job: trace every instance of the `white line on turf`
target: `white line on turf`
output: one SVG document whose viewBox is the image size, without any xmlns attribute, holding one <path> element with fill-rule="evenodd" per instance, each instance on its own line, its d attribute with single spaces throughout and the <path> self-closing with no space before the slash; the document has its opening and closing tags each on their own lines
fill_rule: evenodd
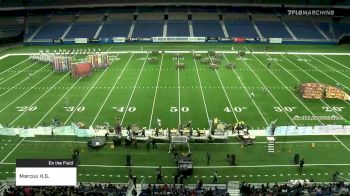
<svg viewBox="0 0 350 196">
<path fill-rule="evenodd" d="M 246 64 L 246 65 L 251 71 L 263 86 L 271 96 L 276 102 L 277 103 L 279 107 L 283 108 L 283 106 L 282 106 L 271 92 L 262 81 L 253 70 L 252 70 L 250 65 L 241 57 L 238 58 L 242 59 L 240 60 Z M 286 115 L 291 121 L 294 125 L 296 125 L 295 121 L 291 118 L 289 114 L 284 110 L 283 111 Z"/>
<path fill-rule="evenodd" d="M 157 81 L 156 85 L 155 90 L 153 101 L 151 113 L 150 118 L 148 129 L 150 130 L 151 128 L 153 117 L 154 110 L 156 99 L 159 83 L 161 71 L 162 69 L 163 61 L 164 53 L 163 55 L 162 53 L 160 66 L 158 74 Z"/>
<path fill-rule="evenodd" d="M 250 99 L 255 106 L 259 113 L 263 119 L 266 125 L 267 127 L 268 125 L 268 123 L 264 116 L 255 102 L 254 99 Z M 245 90 L 248 96 L 250 96 L 246 86 L 245 86 L 243 82 L 238 75 L 235 69 L 233 69 L 233 71 L 236 76 Z M 230 62 L 227 58 L 225 54 L 223 55 L 227 62 L 230 63 Z"/>
<path fill-rule="evenodd" d="M 1 97 L 12 90 L 16 88 L 18 87 L 16 86 L 18 86 L 26 81 L 31 77 L 27 76 L 25 79 L 21 80 L 22 81 L 16 84 L 17 85 L 12 86 L 6 91 L 0 95 L 0 97 Z M 33 76 L 41 70 L 45 68 L 47 64 L 35 72 L 34 71 Z M 36 86 L 38 84 L 37 82 Z"/>
<path fill-rule="evenodd" d="M 4 54 L 6 55 L 2 55 L 0 58 L 0 60 L 1 60 L 11 55 L 7 54 Z"/>
<path fill-rule="evenodd" d="M 313 76 L 303 69 L 302 69 L 295 63 L 288 58 L 283 55 L 280 55 L 289 62 L 300 70 L 302 71 L 309 76 L 314 80 L 317 82 L 321 82 Z M 348 102 L 344 100 L 345 103 L 349 105 L 350 105 L 350 103 L 348 103 Z M 323 99 L 322 101 L 324 102 Z"/>
<path fill-rule="evenodd" d="M 136 81 L 131 95 L 129 99 L 125 110 L 124 111 L 123 116 L 121 120 L 121 124 L 123 124 L 123 123 L 126 113 L 127 112 L 129 107 L 135 91 L 139 80 L 142 73 L 145 65 L 147 61 L 149 54 L 148 52 L 143 63 L 140 73 L 139 73 Z"/>
<path fill-rule="evenodd" d="M 277 61 L 275 62 L 290 75 L 299 83 L 302 82 L 287 70 Z M 330 107 L 325 101 L 321 99 L 320 101 L 325 105 L 329 107 Z M 338 116 L 343 118 L 345 118 L 341 116 L 338 112 L 334 111 Z M 268 55 L 267 55 L 270 59 L 272 57 Z M 296 66 L 301 70 L 303 70 L 299 68 L 299 66 Z M 315 81 L 319 82 L 318 80 Z M 288 60 L 289 62 L 289 59 Z"/>
<path fill-rule="evenodd" d="M 213 166 L 215 165 L 211 166 L 196 166 L 192 167 L 195 169 L 199 169 L 226 168 L 266 168 L 285 167 L 299 167 L 299 165 L 234 165 L 236 166 L 221 165 Z M 106 168 L 137 168 L 152 169 L 159 168 L 159 166 L 149 166 L 141 165 L 135 166 L 115 165 L 95 165 L 85 164 L 87 165 L 80 164 L 82 165 L 78 165 L 78 167 L 87 167 Z M 308 167 L 327 166 L 350 166 L 350 163 L 338 163 L 340 164 L 334 163 L 328 163 L 324 164 L 304 164 L 304 166 Z M 162 166 L 163 169 L 173 169 L 178 168 L 175 166 Z M 15 163 L 0 163 L 0 165 L 13 165 L 17 163 Z"/>
<path fill-rule="evenodd" d="M 335 60 L 324 55 L 321 55 L 324 57 L 336 63 L 336 64 L 340 65 L 345 68 L 349 70 L 350 70 L 350 68 Z"/>
<path fill-rule="evenodd" d="M 5 110 L 19 99 L 29 92 L 36 86 L 40 83 L 45 80 L 50 76 L 54 73 L 53 72 L 49 74 L 43 78 L 33 86 L 29 89 L 23 93 L 18 97 L 10 103 L 3 108 L 2 109 L 0 112 L 0 113 L 4 111 Z"/>
<path fill-rule="evenodd" d="M 25 62 L 29 60 L 29 58 L 26 59 L 20 62 L 13 66 L 12 66 L 9 68 L 1 72 L 0 75 L 7 72 L 12 69 Z"/>
<path fill-rule="evenodd" d="M 195 64 L 197 76 L 199 83 L 202 97 L 205 109 L 208 122 L 208 123 L 210 127 L 210 118 L 209 116 L 207 107 L 205 97 L 203 91 L 201 80 L 200 78 L 198 69 L 197 62 L 195 58 L 193 58 Z"/>
<path fill-rule="evenodd" d="M 42 118 L 38 121 L 34 127 L 37 127 L 47 115 L 51 112 L 62 99 L 70 92 L 73 88 L 82 78 L 80 78 L 67 90 L 55 104 L 48 110 Z"/>
<path fill-rule="evenodd" d="M 224 87 L 220 77 L 216 69 L 215 68 L 215 72 L 218 78 L 220 83 L 225 95 L 228 102 L 230 106 L 230 108 L 235 118 L 236 122 L 239 122 L 238 118 L 236 114 L 235 110 L 234 110 L 230 100 Z M 209 58 L 212 63 L 212 59 L 209 54 Z"/>
<path fill-rule="evenodd" d="M 99 115 L 107 101 L 115 88 L 120 79 L 129 63 L 131 60 L 134 54 L 132 54 L 128 60 L 122 71 L 120 73 L 117 79 L 114 83 L 107 96 L 104 101 L 99 110 L 95 116 L 90 126 L 92 126 L 96 121 Z"/>
<path fill-rule="evenodd" d="M 342 83 L 331 77 L 327 74 L 323 72 L 323 71 L 318 69 L 318 68 L 306 61 L 304 61 L 305 63 L 311 66 L 316 69 L 321 73 L 325 75 L 329 78 L 337 83 L 341 84 L 343 87 L 349 90 L 350 90 L 350 88 L 345 85 Z M 299 56 L 295 55 L 296 57 L 301 58 Z"/>
<path fill-rule="evenodd" d="M 78 108 L 79 108 L 82 103 L 90 93 L 91 92 L 93 88 L 90 88 L 88 91 L 76 106 L 69 116 L 68 117 L 64 123 L 65 126 L 74 114 Z M 99 77 L 94 83 L 92 86 L 93 87 L 97 86 L 96 85 L 107 71 L 109 67 L 107 67 L 102 73 Z M 112 62 L 113 64 L 113 61 Z"/>
<path fill-rule="evenodd" d="M 294 98 L 309 112 L 312 116 L 316 116 L 301 100 L 297 97 L 296 96 L 293 92 L 291 92 L 289 88 L 286 86 L 285 85 L 272 71 L 265 67 L 265 65 L 261 62 L 262 61 L 253 54 L 254 58 L 264 67 L 269 70 L 270 73 L 280 82 L 291 95 L 293 95 Z M 324 125 L 321 120 L 318 119 L 317 121 L 323 125 Z M 276 62 L 278 63 L 277 60 Z M 269 56 L 268 54 L 267 56 Z"/>
<path fill-rule="evenodd" d="M 349 152 L 350 150 L 336 135 L 332 135 L 347 149 Z"/>
<path fill-rule="evenodd" d="M 33 63 L 29 66 L 23 69 L 15 74 L 8 78 L 7 78 L 1 82 L 0 81 L 0 85 L 11 79 L 16 76 L 20 74 L 26 70 L 30 68 L 39 62 L 40 61 L 37 61 Z"/>
<path fill-rule="evenodd" d="M 54 84 L 44 93 L 38 98 L 24 111 L 13 120 L 9 125 L 11 125 L 15 122 L 28 111 L 28 109 L 32 107 L 33 106 L 48 93 L 59 83 L 67 76 L 70 74 L 69 72 L 67 73 L 59 80 Z"/>
<path fill-rule="evenodd" d="M 323 62 L 314 57 L 310 56 L 312 55 L 307 55 L 310 57 L 324 65 L 336 72 L 340 74 L 349 79 L 350 79 L 350 77 L 347 75 L 346 75 L 343 73 L 337 70 L 330 66 L 329 66 Z"/>
<path fill-rule="evenodd" d="M 3 164 L 6 159 L 12 154 L 14 150 L 16 150 L 19 145 L 25 140 L 25 137 L 23 137 L 23 138 L 10 152 L 4 157 L 0 163 L 1 164 Z"/>
</svg>

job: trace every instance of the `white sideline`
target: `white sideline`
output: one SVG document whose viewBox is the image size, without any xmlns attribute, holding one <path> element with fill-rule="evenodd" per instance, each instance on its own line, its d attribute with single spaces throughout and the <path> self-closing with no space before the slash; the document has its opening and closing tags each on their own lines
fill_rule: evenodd
<svg viewBox="0 0 350 196">
<path fill-rule="evenodd" d="M 16 150 L 19 145 L 25 140 L 25 136 L 12 150 L 8 153 L 0 163 L 1 164 L 3 164 L 6 159 L 12 154 L 14 150 Z"/>
<path fill-rule="evenodd" d="M 6 55 L 2 55 L 0 58 L 0 60 L 1 60 L 11 55 L 9 54 L 4 54 Z"/>
<path fill-rule="evenodd" d="M 320 56 L 327 55 L 335 55 L 333 56 L 342 55 L 350 55 L 350 53 L 341 52 L 337 53 L 332 53 L 334 52 L 329 53 L 309 52 L 293 52 L 285 51 L 267 52 L 263 52 L 253 51 L 252 54 L 278 54 L 297 55 L 322 55 Z M 164 51 L 164 53 L 176 54 L 177 53 L 206 53 L 209 51 L 201 50 L 194 50 L 196 51 L 188 50 L 177 50 L 173 51 L 167 50 L 168 51 Z M 102 53 L 115 54 L 136 53 L 149 53 L 149 51 L 137 51 L 133 50 L 133 51 L 128 50 L 126 51 L 121 51 L 101 52 Z M 6 57 L 10 56 L 14 56 L 19 55 L 17 56 L 30 55 L 37 55 L 40 53 L 10 53 L 5 55 Z M 216 51 L 216 53 L 234 54 L 238 54 L 238 51 L 222 50 L 224 51 Z"/>
<path fill-rule="evenodd" d="M 197 169 L 203 169 L 222 168 L 265 168 L 284 167 L 299 167 L 299 165 L 294 165 L 288 164 L 290 165 L 241 165 L 229 166 L 225 165 L 213 166 L 195 166 L 192 168 Z M 143 165 L 138 166 L 134 166 L 116 165 L 78 165 L 78 167 L 89 167 L 108 168 L 146 168 L 150 169 L 154 168 L 159 168 L 159 166 L 141 166 Z M 344 163 L 338 163 L 340 164 L 334 163 L 326 163 L 324 164 L 305 164 L 303 165 L 308 167 L 317 166 L 350 166 L 350 164 Z M 178 168 L 175 166 L 162 166 L 163 169 L 173 169 Z M 17 163 L 0 163 L 0 165 L 14 165 Z"/>
</svg>

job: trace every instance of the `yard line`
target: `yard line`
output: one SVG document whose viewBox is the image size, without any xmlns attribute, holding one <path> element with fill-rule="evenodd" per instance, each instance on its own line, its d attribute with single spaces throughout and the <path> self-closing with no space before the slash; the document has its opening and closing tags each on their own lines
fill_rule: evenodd
<svg viewBox="0 0 350 196">
<path fill-rule="evenodd" d="M 297 81 L 300 83 L 300 80 L 297 78 L 286 69 L 277 61 L 275 62 L 290 75 Z M 330 107 L 324 100 L 320 99 L 321 102 L 325 105 L 329 107 Z M 342 117 L 344 120 L 345 118 L 338 113 L 339 112 L 333 111 L 335 113 L 340 117 Z M 266 54 L 270 59 L 271 57 L 271 56 L 267 54 Z M 299 68 L 299 66 L 296 66 L 300 69 L 298 70 L 303 70 Z M 318 80 L 315 81 L 319 82 Z M 319 122 L 321 122 L 320 119 Z"/>
<path fill-rule="evenodd" d="M 222 82 L 220 77 L 216 69 L 215 68 L 215 72 L 218 78 L 220 83 L 225 95 L 230 106 L 230 108 L 235 118 L 236 122 L 240 122 L 239 121 L 235 112 L 235 110 L 234 110 L 229 98 L 225 89 Z M 209 58 L 212 63 L 212 60 L 209 54 Z"/>
<path fill-rule="evenodd" d="M 279 106 L 279 107 L 283 108 L 283 107 L 274 96 L 271 92 L 262 81 L 252 69 L 246 61 L 241 57 L 238 57 L 242 60 L 240 61 L 243 61 L 250 70 L 260 82 L 267 91 L 276 102 Z M 295 122 L 285 110 L 282 111 L 286 114 L 286 115 L 291 121 L 294 125 L 298 125 Z"/>
<path fill-rule="evenodd" d="M 38 98 L 37 97 L 36 101 L 31 104 L 27 109 L 27 110 L 26 110 L 16 117 L 9 125 L 11 125 L 16 121 L 23 115 L 28 111 L 28 108 L 30 108 L 46 95 L 48 93 L 59 83 L 67 76 L 69 75 L 69 72 L 67 73 L 59 80 L 53 85 L 44 93 Z"/>
<path fill-rule="evenodd" d="M 23 93 L 9 104 L 3 108 L 0 112 L 0 113 L 2 112 L 10 106 L 15 102 L 26 94 L 39 84 L 43 81 L 45 80 L 55 72 L 52 72 L 46 76 L 38 82 L 33 86 Z"/>
<path fill-rule="evenodd" d="M 155 89 L 155 93 L 152 106 L 151 114 L 150 118 L 149 125 L 148 129 L 150 130 L 151 129 L 151 125 L 152 123 L 154 110 L 156 99 L 157 92 L 160 78 L 160 74 L 162 69 L 163 59 L 164 54 L 163 52 L 161 59 L 160 69 L 159 70 L 157 79 L 157 83 Z"/>
<path fill-rule="evenodd" d="M 333 60 L 333 59 L 328 57 L 324 55 L 321 55 L 324 57 L 334 62 L 339 65 L 340 65 L 345 68 L 350 70 L 350 68 L 335 60 Z"/>
<path fill-rule="evenodd" d="M 311 115 L 316 116 L 301 100 L 297 97 L 296 97 L 294 93 L 290 91 L 290 89 L 286 86 L 285 85 L 271 70 L 267 69 L 261 61 L 253 54 L 252 54 L 259 62 L 260 63 L 279 81 L 285 88 L 286 90 L 287 88 L 288 93 L 289 91 L 291 95 L 292 94 L 297 101 L 304 106 L 305 109 L 308 110 L 308 111 Z M 323 125 L 325 125 L 321 122 L 322 121 L 318 119 L 319 122 Z"/>
<path fill-rule="evenodd" d="M 205 97 L 203 91 L 203 89 L 201 81 L 199 74 L 197 63 L 195 58 L 193 58 L 196 68 L 197 76 L 199 83 L 201 92 L 204 105 L 206 113 L 209 126 L 210 126 L 210 118 L 209 116 L 207 107 Z"/>
<path fill-rule="evenodd" d="M 19 145 L 25 140 L 25 137 L 23 137 L 23 139 L 9 152 L 0 163 L 1 164 L 3 164 L 6 159 L 12 154 L 14 150 L 16 150 Z"/>
<path fill-rule="evenodd" d="M 91 91 L 98 82 L 110 67 L 109 65 L 105 70 L 104 69 L 102 73 L 99 77 L 91 87 L 88 92 L 87 92 L 83 98 L 74 109 L 66 120 L 64 124 L 64 126 L 73 115 L 77 109 L 85 99 L 90 93 Z M 113 47 L 111 47 L 106 51 L 108 51 Z M 111 62 L 111 64 L 113 63 L 115 59 Z"/>
<path fill-rule="evenodd" d="M 1 72 L 0 75 L 6 72 L 7 72 L 12 69 L 25 62 L 29 60 L 31 58 L 28 58 L 24 60 L 19 63 L 15 64 L 17 65 L 12 66 L 9 68 Z"/>
<path fill-rule="evenodd" d="M 350 79 L 350 77 L 341 72 L 340 72 L 332 67 L 330 66 L 329 66 L 323 62 L 314 57 L 311 56 L 311 55 L 307 55 L 310 57 L 314 59 L 324 65 L 333 70 L 347 78 Z"/>
<path fill-rule="evenodd" d="M 24 69 L 23 69 L 12 76 L 1 82 L 0 85 L 4 83 L 9 80 L 18 75 L 24 71 L 28 69 L 38 63 L 40 61 L 37 61 L 33 63 L 29 66 Z"/>
<path fill-rule="evenodd" d="M 349 152 L 350 150 L 336 135 L 332 135 L 347 149 Z"/>
<path fill-rule="evenodd" d="M 337 83 L 341 84 L 343 87 L 349 90 L 350 90 L 350 88 L 336 80 L 331 77 L 327 74 L 320 70 L 316 67 L 309 63 L 309 62 L 306 61 L 304 62 L 316 69 L 321 73 L 325 75 L 329 78 Z M 297 56 L 297 55 L 293 55 L 295 56 L 299 58 L 301 58 Z"/>
<path fill-rule="evenodd" d="M 281 55 L 282 57 L 286 59 L 286 60 L 292 64 L 300 70 L 307 74 L 308 75 L 317 82 L 321 82 L 320 81 L 310 74 L 304 70 L 299 67 L 299 66 L 289 59 L 283 55 Z M 350 103 L 348 103 L 348 102 L 344 100 L 345 103 L 349 105 L 350 105 Z M 320 100 L 326 104 L 322 99 Z M 336 112 L 335 110 L 334 112 Z"/>
<path fill-rule="evenodd" d="M 149 54 L 148 52 L 145 58 L 144 62 L 142 66 L 142 68 L 138 76 L 135 84 L 131 95 L 128 101 L 126 109 L 125 108 L 123 116 L 121 120 L 121 124 L 122 124 L 125 117 L 126 113 L 127 112 L 131 101 L 136 88 L 138 82 L 141 75 L 143 71 L 143 69 L 147 61 L 147 59 Z"/>
<path fill-rule="evenodd" d="M 254 100 L 255 99 L 250 99 L 253 103 L 261 116 L 263 119 L 266 125 L 269 126 L 267 121 L 262 113 Z M 238 75 L 235 69 L 233 69 L 233 71 L 236 76 L 245 90 L 248 96 L 249 96 L 249 93 L 246 87 Z M 223 54 L 224 57 L 229 64 L 230 62 L 227 58 L 225 54 Z"/>
<path fill-rule="evenodd" d="M 181 125 L 181 99 L 180 84 L 180 69 L 177 69 L 177 75 L 178 91 L 178 122 L 179 120 L 178 124 Z M 178 60 L 178 65 L 179 63 L 179 58 Z"/>
<path fill-rule="evenodd" d="M 74 87 L 82 78 L 80 78 L 67 90 L 61 97 L 50 109 L 51 110 L 48 110 L 44 116 L 38 121 L 34 127 L 37 127 L 46 116 L 50 113 L 63 98 L 71 91 Z"/>
<path fill-rule="evenodd" d="M 125 70 L 132 58 L 134 54 L 132 54 L 126 64 L 121 72 L 118 77 L 113 86 L 110 90 L 107 96 L 104 101 L 99 110 L 95 116 L 90 126 L 94 126 L 93 125 L 97 119 L 104 106 L 109 98 L 111 94 L 115 88 L 121 77 Z M 118 53 L 118 55 L 117 58 L 119 55 Z"/>
<path fill-rule="evenodd" d="M 26 79 L 25 79 L 13 86 L 9 89 L 0 95 L 0 97 L 1 97 L 10 91 L 15 88 L 19 85 L 21 84 L 30 78 L 31 77 L 27 76 Z M 33 76 L 37 73 L 39 72 L 46 67 L 46 65 L 48 65 L 50 64 L 47 64 L 44 66 L 35 72 L 34 71 Z"/>
<path fill-rule="evenodd" d="M 88 91 L 81 100 L 71 113 L 68 117 L 64 123 L 65 126 L 67 123 L 73 115 L 77 109 L 90 93 L 95 86 L 100 80 L 105 73 L 107 72 L 109 67 L 107 67 L 99 77 Z M 114 61 L 111 62 L 111 63 L 112 64 Z"/>
</svg>

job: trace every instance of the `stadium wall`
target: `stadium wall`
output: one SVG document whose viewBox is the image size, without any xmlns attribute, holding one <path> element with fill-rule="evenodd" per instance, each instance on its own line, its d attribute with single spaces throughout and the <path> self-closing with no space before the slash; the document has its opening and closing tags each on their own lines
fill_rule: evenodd
<svg viewBox="0 0 350 196">
<path fill-rule="evenodd" d="M 129 38 L 119 37 L 115 37 L 113 38 L 105 38 L 101 39 L 91 38 L 61 39 L 51 39 L 39 40 L 25 41 L 24 44 L 27 45 L 62 45 L 85 44 L 111 44 L 134 43 L 231 43 L 229 44 L 236 43 L 261 44 L 308 44 L 331 45 L 335 45 L 339 43 L 337 41 L 317 40 L 284 40 L 281 38 L 255 38 L 233 37 L 155 37 L 145 38 L 133 37 Z"/>
</svg>

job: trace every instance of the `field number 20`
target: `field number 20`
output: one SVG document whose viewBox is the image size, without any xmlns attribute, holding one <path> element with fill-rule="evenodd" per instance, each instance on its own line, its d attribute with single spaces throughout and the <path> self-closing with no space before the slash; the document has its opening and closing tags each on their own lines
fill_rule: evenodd
<svg viewBox="0 0 350 196">
<path fill-rule="evenodd" d="M 17 111 L 24 112 L 28 111 L 31 112 L 36 110 L 37 108 L 37 106 L 18 106 L 20 107 L 16 107 Z"/>
<path fill-rule="evenodd" d="M 333 111 L 337 112 L 341 112 L 344 107 L 338 107 L 334 106 L 332 107 L 324 106 L 321 108 L 327 112 L 333 112 Z"/>
<path fill-rule="evenodd" d="M 170 107 L 170 112 L 178 112 L 178 110 L 179 112 L 178 107 Z M 187 107 L 181 107 L 180 110 L 182 112 L 188 112 L 189 110 L 189 108 Z"/>
</svg>

